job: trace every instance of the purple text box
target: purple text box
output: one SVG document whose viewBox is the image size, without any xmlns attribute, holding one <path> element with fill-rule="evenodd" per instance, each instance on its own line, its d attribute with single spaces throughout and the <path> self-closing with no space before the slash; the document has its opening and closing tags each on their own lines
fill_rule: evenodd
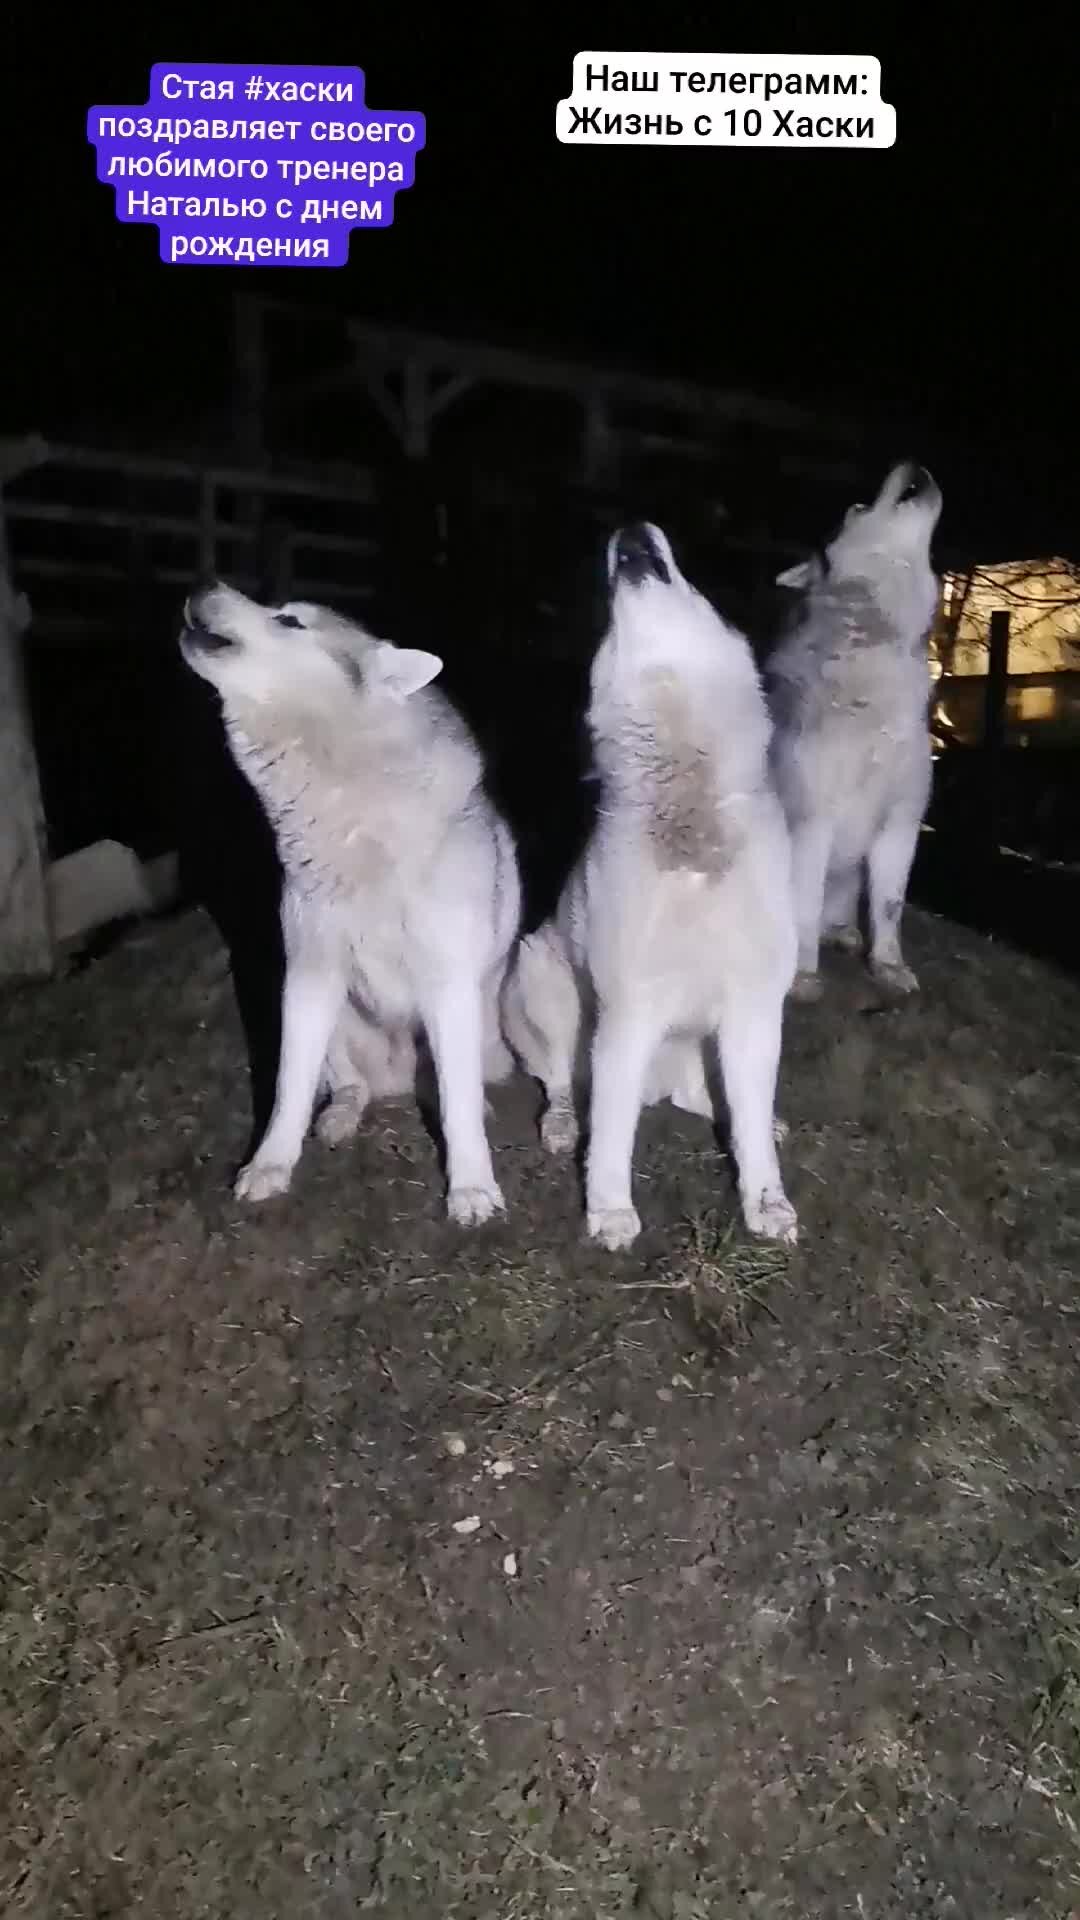
<svg viewBox="0 0 1080 1920">
<path fill-rule="evenodd" d="M 150 95 L 145 107 L 95 107 L 88 112 L 87 135 L 97 152 L 97 178 L 115 187 L 118 219 L 158 225 L 161 259 L 170 263 L 342 266 L 348 262 L 351 230 L 388 227 L 393 223 L 396 192 L 413 185 L 416 153 L 425 146 L 425 118 L 419 113 L 366 109 L 364 72 L 356 67 L 300 67 L 157 63 L 151 70 Z"/>
</svg>

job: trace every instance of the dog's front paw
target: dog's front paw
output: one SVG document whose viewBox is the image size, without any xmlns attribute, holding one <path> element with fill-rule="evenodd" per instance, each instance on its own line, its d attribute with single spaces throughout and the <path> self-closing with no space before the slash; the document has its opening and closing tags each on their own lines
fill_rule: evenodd
<svg viewBox="0 0 1080 1920">
<path fill-rule="evenodd" d="M 590 1211 L 587 1216 L 587 1235 L 611 1252 L 623 1251 L 631 1246 L 641 1230 L 641 1221 L 636 1211 L 633 1207 L 621 1209 L 602 1209 Z"/>
<path fill-rule="evenodd" d="M 328 1147 L 337 1147 L 354 1137 L 360 1126 L 367 1103 L 366 1092 L 351 1089 L 335 1096 L 323 1110 L 316 1123 L 315 1131 L 319 1140 Z"/>
<path fill-rule="evenodd" d="M 752 1197 L 744 1197 L 743 1208 L 745 1223 L 749 1232 L 757 1237 L 789 1245 L 796 1245 L 798 1237 L 798 1226 L 796 1212 L 781 1188 L 761 1190 Z"/>
<path fill-rule="evenodd" d="M 487 1186 L 451 1188 L 447 1200 L 447 1212 L 449 1219 L 459 1226 L 475 1226 L 485 1223 L 496 1215 L 505 1211 L 505 1201 L 498 1187 L 494 1184 Z"/>
<path fill-rule="evenodd" d="M 908 997 L 919 992 L 919 983 L 913 971 L 903 963 L 871 962 L 870 971 L 874 982 L 887 997 L 899 999 Z"/>
<path fill-rule="evenodd" d="M 779 1146 L 786 1141 L 790 1133 L 790 1125 L 783 1119 L 774 1116 L 773 1125 L 773 1133 L 774 1143 Z"/>
<path fill-rule="evenodd" d="M 263 1162 L 256 1158 L 241 1170 L 234 1184 L 234 1194 L 237 1199 L 250 1203 L 258 1203 L 286 1193 L 290 1187 L 293 1170 L 292 1166 L 270 1162 Z"/>
</svg>

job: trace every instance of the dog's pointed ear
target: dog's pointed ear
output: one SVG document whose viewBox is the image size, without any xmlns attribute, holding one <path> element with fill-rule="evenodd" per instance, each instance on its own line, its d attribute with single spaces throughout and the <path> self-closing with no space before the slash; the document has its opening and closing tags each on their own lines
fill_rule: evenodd
<svg viewBox="0 0 1080 1920">
<path fill-rule="evenodd" d="M 379 642 L 376 647 L 367 669 L 366 678 L 369 685 L 377 686 L 402 702 L 433 681 L 443 669 L 444 662 L 440 657 L 425 651 L 399 648 L 388 642 Z"/>
<path fill-rule="evenodd" d="M 813 555 L 807 559 L 783 571 L 776 576 L 776 585 L 795 591 L 805 590 L 823 577 L 823 568 L 819 556 Z"/>
</svg>

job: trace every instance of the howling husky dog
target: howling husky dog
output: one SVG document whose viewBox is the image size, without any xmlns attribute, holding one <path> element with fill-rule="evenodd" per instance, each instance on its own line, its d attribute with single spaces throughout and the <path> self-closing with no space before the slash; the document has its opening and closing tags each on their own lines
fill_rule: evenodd
<svg viewBox="0 0 1080 1920">
<path fill-rule="evenodd" d="M 892 468 L 871 506 L 853 505 L 824 553 L 779 575 L 777 584 L 806 591 L 791 631 L 768 663 L 766 677 L 774 719 L 773 770 L 791 831 L 799 949 L 793 997 L 808 1001 L 820 997 L 819 948 L 823 941 L 853 949 L 862 944 L 858 926 L 864 866 L 868 883 L 871 972 L 889 994 L 911 994 L 919 984 L 901 956 L 900 921 L 932 778 L 928 641 L 940 587 L 931 566 L 930 545 L 943 506 L 940 490 L 924 468 L 905 462 Z"/>
<path fill-rule="evenodd" d="M 767 779 L 768 713 L 748 644 L 681 575 L 664 534 L 652 525 L 625 528 L 609 542 L 610 622 L 593 664 L 589 720 L 602 796 L 597 826 L 551 921 L 519 946 L 503 992 L 504 1033 L 516 1054 L 547 1094 L 541 1137 L 551 1152 L 570 1150 L 577 1138 L 574 1092 L 591 1042 L 590 1136 L 586 1171 L 587 1231 L 612 1251 L 631 1245 L 641 1226 L 632 1199 L 632 1150 L 641 1107 L 668 1098 L 689 1112 L 709 1112 L 704 1046 L 716 1040 L 745 1221 L 753 1233 L 793 1243 L 798 1227 L 777 1166 L 774 1106 L 784 1003 L 796 967 L 788 843 L 783 813 Z"/>
<path fill-rule="evenodd" d="M 325 608 L 297 603 L 270 610 L 217 583 L 188 600 L 181 646 L 188 664 L 219 691 L 231 751 L 264 803 L 275 832 L 283 871 L 282 918 L 286 959 L 280 1064 L 274 1110 L 263 1142 L 236 1182 L 237 1196 L 255 1202 L 287 1191 L 320 1093 L 331 1096 L 318 1128 L 332 1145 L 353 1135 L 370 1098 L 408 1093 L 415 1086 L 417 1034 L 425 1034 L 435 1066 L 449 1177 L 448 1214 L 461 1225 L 481 1223 L 503 1207 L 486 1137 L 484 1082 L 505 1078 L 513 1068 L 498 1028 L 498 993 L 521 910 L 518 870 L 512 836 L 481 791 L 482 763 L 475 741 L 433 681 L 443 662 L 433 654 L 396 648 Z"/>
</svg>

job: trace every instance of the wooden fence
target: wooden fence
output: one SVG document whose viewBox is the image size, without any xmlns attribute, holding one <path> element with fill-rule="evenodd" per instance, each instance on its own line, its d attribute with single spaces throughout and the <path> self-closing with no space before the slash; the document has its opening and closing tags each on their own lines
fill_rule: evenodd
<svg viewBox="0 0 1080 1920">
<path fill-rule="evenodd" d="M 0 754 L 3 784 L 0 824 L 0 977 L 49 974 L 57 959 L 48 903 L 55 855 L 77 851 L 80 827 L 49 799 L 63 785 L 92 794 L 106 789 L 123 729 L 123 699 L 146 700 L 155 662 L 174 657 L 181 600 L 198 577 L 220 577 L 256 596 L 324 601 L 360 612 L 372 593 L 380 549 L 380 491 L 370 470 L 334 465 L 311 470 L 269 464 L 258 468 L 122 454 L 29 439 L 0 444 Z"/>
<path fill-rule="evenodd" d="M 277 586 L 296 597 L 364 599 L 371 582 L 333 564 L 342 558 L 370 560 L 378 544 L 363 528 L 344 531 L 311 525 L 312 508 L 369 509 L 377 501 L 374 477 L 367 469 L 338 469 L 329 475 L 197 464 L 176 460 L 120 455 L 83 448 L 49 446 L 45 458 L 16 490 L 6 489 L 5 510 L 15 573 L 37 604 L 36 583 L 55 579 L 79 587 L 91 579 L 122 585 L 148 573 L 156 586 L 186 588 L 197 575 L 224 575 L 246 592 L 265 589 L 267 569 L 277 574 Z M 102 536 L 122 536 L 128 552 L 103 556 L 70 551 L 50 553 L 45 542 L 31 543 L 27 533 L 37 528 Z M 128 503 L 103 505 L 73 498 L 73 482 L 82 475 L 92 482 L 94 494 L 128 492 Z M 170 511 L 152 496 L 171 493 L 181 495 Z"/>
</svg>

